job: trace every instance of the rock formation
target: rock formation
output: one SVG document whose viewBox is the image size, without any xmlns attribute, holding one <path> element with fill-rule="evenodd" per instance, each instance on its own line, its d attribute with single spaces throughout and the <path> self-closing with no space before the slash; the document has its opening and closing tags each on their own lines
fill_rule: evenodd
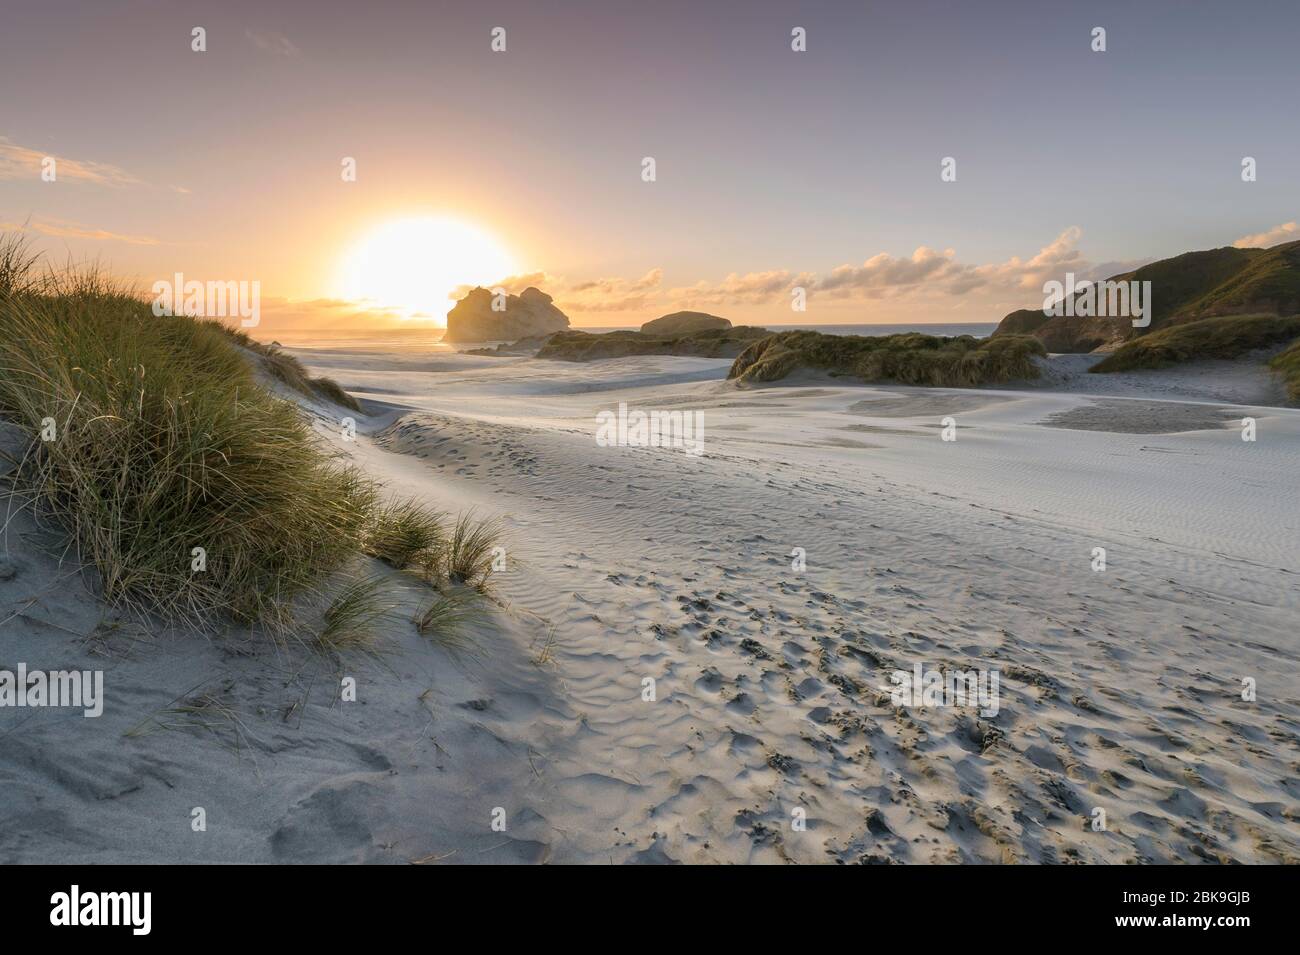
<svg viewBox="0 0 1300 955">
<path fill-rule="evenodd" d="M 507 295 L 502 311 L 493 310 L 494 293 L 486 288 L 476 287 L 457 303 L 447 315 L 447 331 L 442 340 L 448 342 L 470 342 L 513 341 L 527 337 L 542 336 L 569 328 L 569 319 L 553 302 L 552 297 L 534 287 L 528 287 L 519 295 Z"/>
<path fill-rule="evenodd" d="M 658 337 L 669 337 L 681 335 L 692 335 L 705 330 L 731 328 L 731 322 L 727 319 L 701 312 L 689 311 L 678 311 L 645 323 L 640 328 L 640 332 Z"/>
</svg>

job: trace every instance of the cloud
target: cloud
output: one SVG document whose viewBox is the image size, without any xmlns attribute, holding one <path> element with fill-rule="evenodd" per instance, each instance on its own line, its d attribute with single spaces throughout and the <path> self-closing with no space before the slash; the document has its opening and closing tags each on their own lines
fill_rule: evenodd
<svg viewBox="0 0 1300 955">
<path fill-rule="evenodd" d="M 910 297 L 963 296 L 977 289 L 1014 296 L 1029 290 L 1040 291 L 1045 280 L 1072 271 L 1082 275 L 1091 265 L 1076 246 L 1083 232 L 1072 225 L 1026 260 L 1016 256 L 999 263 L 977 264 L 961 263 L 952 248 L 941 251 L 920 245 L 909 257 L 898 257 L 882 251 L 859 264 L 846 263 L 834 267 L 824 274 L 783 270 L 731 274 L 718 283 L 702 282 L 669 290 L 669 297 L 680 306 L 764 305 L 786 300 L 792 288 L 801 287 L 832 299 L 898 299 Z"/>
<path fill-rule="evenodd" d="M 693 307 L 739 305 L 760 305 L 786 298 L 791 288 L 797 285 L 807 286 L 814 277 L 808 273 L 794 273 L 788 270 L 769 270 L 759 272 L 731 273 L 719 283 L 698 282 L 691 286 L 673 288 L 669 292 L 669 297 L 677 307 Z"/>
<path fill-rule="evenodd" d="M 505 277 L 495 282 L 482 286 L 491 289 L 502 288 L 509 294 L 518 294 L 530 286 L 542 289 L 549 284 L 553 284 L 555 280 L 544 271 L 534 271 Z M 450 298 L 457 300 L 465 297 L 476 285 L 463 284 L 455 287 L 450 294 Z"/>
<path fill-rule="evenodd" d="M 881 252 L 861 262 L 837 265 L 822 273 L 781 269 L 729 274 L 720 281 L 701 280 L 692 285 L 663 288 L 663 268 L 652 268 L 637 278 L 609 277 L 572 281 L 540 271 L 507 277 L 487 287 L 503 287 L 514 295 L 531 285 L 551 293 L 562 310 L 573 312 L 640 312 L 686 308 L 718 308 L 789 304 L 791 289 L 804 287 L 810 297 L 821 296 L 831 300 L 913 302 L 932 309 L 976 308 L 990 310 L 1017 308 L 1040 298 L 1045 281 L 1063 280 L 1066 272 L 1073 272 L 1079 280 L 1096 280 L 1131 271 L 1151 260 L 1091 262 L 1078 247 L 1083 234 L 1079 226 L 1069 226 L 1029 257 L 1014 256 L 996 263 L 962 263 L 955 250 L 920 246 L 908 257 Z M 457 288 L 453 297 L 464 297 L 470 286 Z"/>
<path fill-rule="evenodd" d="M 918 286 L 922 283 L 939 284 L 963 279 L 970 280 L 969 268 L 956 263 L 954 250 L 950 249 L 940 252 L 922 245 L 916 249 L 910 258 L 898 258 L 886 253 L 880 253 L 857 265 L 846 264 L 837 266 L 826 276 L 815 281 L 812 289 L 818 292 L 825 292 L 837 297 L 846 297 L 861 293 L 871 296 L 876 293 Z"/>
<path fill-rule="evenodd" d="M 652 268 L 636 279 L 614 278 L 603 278 L 578 282 L 565 286 L 555 295 L 561 307 L 576 311 L 599 312 L 633 311 L 651 306 L 657 298 L 663 275 L 663 268 Z"/>
<path fill-rule="evenodd" d="M 1241 248 L 1266 248 L 1287 241 L 1300 239 L 1300 227 L 1294 220 L 1276 226 L 1264 232 L 1241 237 L 1233 243 L 1234 247 Z"/>
<path fill-rule="evenodd" d="M 275 32 L 259 32 L 251 30 L 245 30 L 245 37 L 258 49 L 271 54 L 292 58 L 297 58 L 301 56 L 301 51 L 293 42 L 283 35 Z"/>
<path fill-rule="evenodd" d="M 115 165 L 85 160 L 75 160 L 64 157 L 54 156 L 56 181 L 74 181 L 116 187 L 142 184 L 140 180 Z M 51 154 L 15 144 L 6 138 L 0 136 L 0 180 L 16 180 L 29 179 L 40 182 L 43 159 L 51 158 Z"/>
<path fill-rule="evenodd" d="M 117 242 L 135 245 L 158 245 L 159 241 L 153 237 L 121 234 L 66 220 L 46 218 L 31 220 L 25 223 L 0 222 L 0 231 L 28 231 L 48 236 Z"/>
</svg>

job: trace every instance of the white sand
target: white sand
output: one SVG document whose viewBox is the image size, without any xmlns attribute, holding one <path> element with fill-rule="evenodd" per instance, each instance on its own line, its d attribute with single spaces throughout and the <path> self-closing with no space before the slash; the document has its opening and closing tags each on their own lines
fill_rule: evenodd
<svg viewBox="0 0 1300 955">
<path fill-rule="evenodd" d="M 504 517 L 511 568 L 493 579 L 504 608 L 475 629 L 476 655 L 454 655 L 395 624 L 382 660 L 344 659 L 341 671 L 359 677 L 361 703 L 339 703 L 337 670 L 245 641 L 91 634 L 104 612 L 40 552 L 23 517 L 11 522 L 6 541 L 20 572 L 0 589 L 0 666 L 105 668 L 106 714 L 96 721 L 58 711 L 0 710 L 0 861 L 561 861 L 565 862 L 1300 861 L 1297 632 L 1300 621 L 1300 411 L 1226 406 L 1192 374 L 1150 373 L 1146 396 L 1188 398 L 1180 403 L 1034 391 L 958 391 L 862 387 L 816 378 L 742 392 L 722 381 L 728 361 L 649 357 L 580 364 L 419 353 L 302 351 L 300 356 L 369 403 L 358 442 L 340 443 L 332 419 L 317 427 L 401 494 Z M 638 409 L 703 409 L 706 453 L 596 446 L 594 415 L 623 401 Z M 1000 712 L 985 719 L 972 707 L 893 707 L 889 674 L 915 665 L 990 669 L 1000 673 Z M 124 732 L 199 685 L 227 702 L 241 729 Z M 1242 442 L 1236 425 L 1246 413 L 1258 419 L 1258 441 Z M 207 808 L 208 832 L 190 831 L 191 807 Z M 944 416 L 956 418 L 957 441 L 939 439 Z M 1242 677 L 1258 681 L 1257 701 L 1241 700 Z M 793 547 L 807 550 L 807 572 L 791 570 Z M 493 808 L 506 810 L 506 832 L 490 829 Z M 1096 546 L 1107 549 L 1106 571 L 1089 567 Z M 656 680 L 657 701 L 642 701 L 643 679 Z M 1106 811 L 1106 831 L 1090 828 L 1094 807 Z"/>
</svg>

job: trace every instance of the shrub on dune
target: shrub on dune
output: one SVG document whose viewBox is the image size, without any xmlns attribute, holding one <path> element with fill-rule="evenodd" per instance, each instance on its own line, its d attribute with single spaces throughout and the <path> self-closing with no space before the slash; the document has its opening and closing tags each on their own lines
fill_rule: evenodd
<svg viewBox="0 0 1300 955">
<path fill-rule="evenodd" d="M 779 381 L 797 367 L 817 368 L 836 374 L 851 374 L 868 381 L 892 381 L 905 384 L 944 387 L 968 387 L 1034 378 L 1039 374 L 1034 358 L 1047 355 L 1042 344 L 1030 336 L 1008 335 L 985 340 L 964 336 L 950 338 L 911 333 L 882 336 L 839 336 L 809 331 L 784 332 L 753 344 L 735 360 L 727 377 L 745 382 Z"/>
</svg>

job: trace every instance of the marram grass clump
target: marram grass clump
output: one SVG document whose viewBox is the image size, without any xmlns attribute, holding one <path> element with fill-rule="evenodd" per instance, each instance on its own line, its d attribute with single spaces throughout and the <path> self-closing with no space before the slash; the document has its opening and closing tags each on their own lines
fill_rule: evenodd
<svg viewBox="0 0 1300 955">
<path fill-rule="evenodd" d="M 319 580 L 358 549 L 377 495 L 371 483 L 320 453 L 296 408 L 258 387 L 242 357 L 213 326 L 182 317 L 154 316 L 147 304 L 120 291 L 87 296 L 9 295 L 0 305 L 0 410 L 36 436 L 19 473 L 18 489 L 42 516 L 54 519 L 70 533 L 82 559 L 98 568 L 103 596 L 113 604 L 145 605 L 171 615 L 202 620 L 221 610 L 242 621 L 257 621 Z"/>
<path fill-rule="evenodd" d="M 500 535 L 500 524 L 494 520 L 475 520 L 471 511 L 458 518 L 446 543 L 443 567 L 445 575 L 451 582 L 476 587 L 483 587 L 497 564 L 498 555 L 502 553 L 499 547 Z"/>
<path fill-rule="evenodd" d="M 356 576 L 343 584 L 323 612 L 323 626 L 317 637 L 319 646 L 334 652 L 371 647 L 375 643 L 377 626 L 393 613 L 397 605 L 392 596 L 392 586 L 382 575 Z"/>
<path fill-rule="evenodd" d="M 438 514 L 412 501 L 382 506 L 377 484 L 325 452 L 297 406 L 259 385 L 253 361 L 297 391 L 330 395 L 337 386 L 325 379 L 309 379 L 296 359 L 218 323 L 180 316 L 155 316 L 147 300 L 117 286 L 95 268 L 36 274 L 37 261 L 21 238 L 0 237 L 0 413 L 31 436 L 24 456 L 8 479 L 15 499 L 66 532 L 76 556 L 96 570 L 102 597 L 131 611 L 158 613 L 176 623 L 208 628 L 222 619 L 265 626 L 274 636 L 295 631 L 292 609 L 299 598 L 318 596 L 334 573 L 366 551 L 401 569 L 414 568 L 432 583 L 449 580 L 482 586 L 492 568 L 497 525 L 462 516 L 448 535 Z M 380 597 L 376 584 L 364 579 L 347 585 L 328 607 L 321 643 L 339 648 L 363 642 L 383 616 L 370 614 Z"/>
<path fill-rule="evenodd" d="M 414 500 L 397 500 L 378 509 L 367 532 L 365 544 L 366 552 L 399 570 L 415 567 L 429 575 L 437 575 L 444 554 L 446 539 L 442 515 Z"/>
</svg>

